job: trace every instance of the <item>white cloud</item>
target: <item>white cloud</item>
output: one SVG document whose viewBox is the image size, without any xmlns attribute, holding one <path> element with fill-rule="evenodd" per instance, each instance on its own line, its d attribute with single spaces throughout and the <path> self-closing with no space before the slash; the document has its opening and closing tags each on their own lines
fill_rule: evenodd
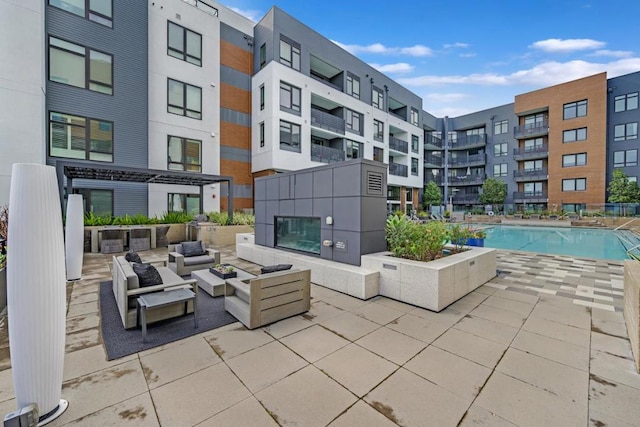
<svg viewBox="0 0 640 427">
<path fill-rule="evenodd" d="M 408 47 L 389 47 L 379 43 L 375 43 L 368 45 L 346 44 L 333 40 L 331 41 L 354 55 L 361 53 L 386 54 L 400 54 L 418 57 L 427 56 L 431 56 L 433 53 L 431 49 L 422 45 L 416 45 Z"/>
<path fill-rule="evenodd" d="M 491 73 L 486 73 L 484 74 L 473 74 L 466 76 L 459 75 L 441 76 L 436 76 L 430 75 L 408 78 L 398 79 L 399 83 L 411 86 L 434 86 L 448 84 L 467 84 L 490 85 L 505 85 L 509 84 L 507 77 Z"/>
<path fill-rule="evenodd" d="M 465 54 L 460 54 L 459 57 L 463 58 L 467 58 L 476 57 L 477 54 L 475 53 L 463 53 Z"/>
<path fill-rule="evenodd" d="M 565 53 L 583 50 L 591 50 L 603 48 L 607 43 L 590 39 L 548 39 L 546 40 L 538 41 L 530 45 L 529 47 L 551 53 Z"/>
<path fill-rule="evenodd" d="M 400 48 L 400 53 L 412 56 L 418 57 L 431 56 L 433 53 L 431 49 L 425 46 L 421 45 L 415 45 L 411 47 Z"/>
<path fill-rule="evenodd" d="M 426 101 L 435 102 L 449 103 L 454 102 L 458 102 L 464 99 L 469 97 L 469 95 L 462 93 L 428 93 L 424 98 Z"/>
<path fill-rule="evenodd" d="M 465 43 L 455 42 L 457 43 L 452 43 L 443 45 L 443 46 L 445 49 L 456 48 L 468 48 L 470 45 L 466 43 Z"/>
<path fill-rule="evenodd" d="M 621 58 L 628 58 L 633 56 L 633 52 L 631 51 L 618 51 L 608 50 L 604 49 L 606 50 L 598 50 L 595 52 L 589 55 L 590 56 L 607 56 Z"/>
<path fill-rule="evenodd" d="M 247 18 L 253 22 L 257 22 L 263 17 L 264 13 L 260 11 L 256 10 L 253 10 L 249 9 L 245 10 L 234 7 L 227 6 L 230 7 L 228 8 Z"/>
<path fill-rule="evenodd" d="M 385 65 L 374 63 L 368 64 L 382 73 L 407 73 L 413 71 L 414 67 L 410 64 L 406 63 L 384 64 Z"/>
</svg>

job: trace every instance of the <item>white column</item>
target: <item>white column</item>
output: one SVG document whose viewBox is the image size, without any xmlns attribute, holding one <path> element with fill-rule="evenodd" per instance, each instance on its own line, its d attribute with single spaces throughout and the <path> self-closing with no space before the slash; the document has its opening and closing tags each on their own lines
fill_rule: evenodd
<svg viewBox="0 0 640 427">
<path fill-rule="evenodd" d="M 66 285 L 62 217 L 55 169 L 49 165 L 23 164 L 13 164 L 10 191 L 10 217 L 8 234 L 11 240 L 7 255 L 8 319 L 12 370 L 17 407 L 20 409 L 32 403 L 37 403 L 42 423 L 46 423 L 58 416 L 67 407 L 67 402 L 61 399 L 62 380 L 65 348 L 65 331 Z"/>
<path fill-rule="evenodd" d="M 83 262 L 84 240 L 84 221 L 82 195 L 76 194 L 72 194 L 68 196 L 66 213 L 65 232 L 66 260 L 66 277 L 68 281 L 79 280 L 81 276 Z"/>
</svg>

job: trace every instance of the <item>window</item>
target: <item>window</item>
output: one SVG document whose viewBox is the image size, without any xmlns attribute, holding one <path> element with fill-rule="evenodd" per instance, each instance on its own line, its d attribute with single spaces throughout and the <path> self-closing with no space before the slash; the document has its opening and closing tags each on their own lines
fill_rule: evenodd
<svg viewBox="0 0 640 427">
<path fill-rule="evenodd" d="M 538 171 L 543 169 L 543 161 L 541 160 L 535 160 L 531 161 L 525 161 L 524 164 L 524 170 L 525 172 L 529 172 Z"/>
<path fill-rule="evenodd" d="M 113 91 L 113 77 L 112 56 L 108 54 L 97 51 L 59 39 L 49 36 L 49 80 L 111 95 Z M 89 61 L 85 60 L 89 56 Z"/>
<path fill-rule="evenodd" d="M 505 163 L 501 163 L 503 164 L 494 164 L 493 167 L 493 173 L 494 177 L 506 177 L 508 173 L 507 168 L 508 165 Z"/>
<path fill-rule="evenodd" d="M 629 176 L 627 177 L 628 181 L 629 182 L 633 182 L 637 183 L 638 182 L 637 177 L 638 176 Z"/>
<path fill-rule="evenodd" d="M 417 153 L 419 152 L 419 137 L 416 135 L 411 135 L 411 139 L 412 143 L 411 144 L 412 152 Z"/>
<path fill-rule="evenodd" d="M 508 120 L 502 120 L 494 123 L 494 133 L 495 135 L 508 133 Z"/>
<path fill-rule="evenodd" d="M 198 214 L 200 211 L 200 196 L 196 194 L 191 194 L 169 193 L 168 196 L 168 212 L 179 212 L 191 214 Z"/>
<path fill-rule="evenodd" d="M 346 93 L 357 99 L 360 99 L 360 81 L 358 77 L 350 73 L 347 73 L 346 89 Z"/>
<path fill-rule="evenodd" d="M 202 36 L 199 34 L 172 22 L 168 20 L 168 32 L 167 53 L 168 55 L 199 66 L 202 66 Z"/>
<path fill-rule="evenodd" d="M 563 167 L 583 166 L 587 164 L 587 153 L 580 153 L 578 154 L 573 154 L 563 155 Z"/>
<path fill-rule="evenodd" d="M 586 191 L 586 178 L 578 178 L 574 179 L 562 179 L 562 192 L 579 191 Z"/>
<path fill-rule="evenodd" d="M 634 150 L 614 151 L 614 168 L 616 167 L 633 166 L 637 166 L 637 150 L 633 149 Z"/>
<path fill-rule="evenodd" d="M 345 109 L 346 119 L 345 124 L 346 122 L 346 129 L 358 134 L 361 134 L 361 114 L 357 112 L 351 110 Z"/>
<path fill-rule="evenodd" d="M 508 143 L 500 143 L 494 145 L 494 156 L 496 157 L 507 156 L 508 154 Z"/>
<path fill-rule="evenodd" d="M 300 114 L 301 94 L 300 89 L 285 82 L 280 82 L 280 104 L 281 110 Z"/>
<path fill-rule="evenodd" d="M 264 85 L 261 85 L 259 89 L 260 97 L 260 110 L 264 110 L 265 104 L 265 89 Z"/>
<path fill-rule="evenodd" d="M 419 114 L 417 110 L 413 108 L 411 108 L 410 111 L 410 123 L 413 125 L 417 126 L 419 122 Z"/>
<path fill-rule="evenodd" d="M 266 43 L 265 43 L 261 45 L 259 51 L 260 69 L 264 68 L 266 64 Z"/>
<path fill-rule="evenodd" d="M 346 140 L 346 157 L 349 159 L 354 159 L 361 158 L 362 156 L 362 144 L 354 141 L 348 140 Z"/>
<path fill-rule="evenodd" d="M 264 122 L 261 122 L 259 125 L 259 131 L 260 147 L 264 147 L 265 145 L 265 126 Z"/>
<path fill-rule="evenodd" d="M 373 152 L 373 160 L 375 161 L 384 162 L 384 148 L 374 147 Z"/>
<path fill-rule="evenodd" d="M 614 130 L 614 141 L 622 141 L 632 139 L 637 139 L 638 135 L 638 125 L 637 121 L 632 123 L 628 123 L 619 125 L 615 125 Z"/>
<path fill-rule="evenodd" d="M 544 146 L 543 143 L 543 139 L 541 138 L 535 138 L 533 139 L 525 140 L 524 143 L 524 151 L 527 152 L 536 152 L 542 150 Z"/>
<path fill-rule="evenodd" d="M 84 212 L 92 212 L 98 216 L 113 216 L 113 190 L 92 189 L 81 188 L 73 190 L 75 194 L 80 194 L 83 196 L 84 208 Z"/>
<path fill-rule="evenodd" d="M 565 104 L 563 108 L 563 119 L 565 120 L 574 118 L 578 117 L 582 117 L 587 115 L 587 100 L 582 100 L 576 102 Z"/>
<path fill-rule="evenodd" d="M 168 136 L 168 169 L 173 170 L 197 172 L 201 172 L 201 141 L 197 140 L 172 136 Z"/>
<path fill-rule="evenodd" d="M 614 112 L 620 112 L 630 110 L 638 109 L 638 92 L 617 96 L 614 99 Z"/>
<path fill-rule="evenodd" d="M 544 195 L 543 190 L 543 186 L 542 182 L 531 182 L 527 183 L 524 183 L 524 195 L 527 196 L 535 196 L 540 197 Z"/>
<path fill-rule="evenodd" d="M 585 140 L 587 139 L 587 127 L 582 128 L 563 131 L 563 143 L 573 142 Z"/>
<path fill-rule="evenodd" d="M 88 118 L 55 112 L 50 112 L 49 117 L 49 156 L 56 157 L 109 162 L 113 162 L 113 123 L 109 121 Z"/>
<path fill-rule="evenodd" d="M 378 109 L 383 110 L 384 110 L 384 98 L 382 90 L 376 87 L 372 87 L 372 106 L 373 106 Z"/>
<path fill-rule="evenodd" d="M 374 119 L 374 134 L 373 138 L 378 141 L 383 141 L 384 137 L 384 123 L 378 120 Z"/>
<path fill-rule="evenodd" d="M 112 28 L 112 19 L 113 15 L 112 0 L 49 0 L 50 5 L 98 23 Z"/>
<path fill-rule="evenodd" d="M 200 120 L 202 119 L 202 102 L 201 95 L 202 89 L 198 87 L 188 84 L 168 78 L 168 112 L 174 114 L 180 115 Z"/>
<path fill-rule="evenodd" d="M 280 120 L 280 148 L 286 150 L 291 151 L 300 152 L 300 126 L 296 124 Z"/>
<path fill-rule="evenodd" d="M 298 43 L 281 38 L 280 43 L 280 62 L 285 65 L 295 70 L 300 71 L 300 47 Z"/>
<path fill-rule="evenodd" d="M 526 129 L 532 129 L 537 128 L 542 126 L 545 120 L 545 117 L 543 113 L 536 113 L 538 114 L 528 115 L 530 116 L 525 116 L 524 121 L 525 130 Z"/>
<path fill-rule="evenodd" d="M 419 159 L 417 158 L 411 158 L 411 174 L 415 176 L 418 176 L 419 174 Z"/>
</svg>

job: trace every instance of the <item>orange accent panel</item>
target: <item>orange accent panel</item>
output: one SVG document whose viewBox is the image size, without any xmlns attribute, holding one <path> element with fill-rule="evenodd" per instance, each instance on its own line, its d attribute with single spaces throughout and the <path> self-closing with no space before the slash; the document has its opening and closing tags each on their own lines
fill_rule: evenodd
<svg viewBox="0 0 640 427">
<path fill-rule="evenodd" d="M 232 123 L 221 121 L 220 124 L 220 144 L 226 146 L 234 147 L 249 150 L 251 150 L 251 128 Z"/>
<path fill-rule="evenodd" d="M 251 113 L 251 95 L 250 91 L 247 91 L 225 83 L 220 83 L 220 105 L 221 107 L 249 114 Z"/>
<path fill-rule="evenodd" d="M 220 166 L 220 175 L 233 176 L 233 183 L 237 185 L 253 185 L 253 177 L 251 173 L 251 164 L 249 163 L 230 160 L 225 159 L 221 159 Z"/>
<path fill-rule="evenodd" d="M 228 66 L 248 75 L 252 75 L 252 54 L 228 42 L 221 40 L 220 43 L 220 60 L 221 64 Z"/>
</svg>

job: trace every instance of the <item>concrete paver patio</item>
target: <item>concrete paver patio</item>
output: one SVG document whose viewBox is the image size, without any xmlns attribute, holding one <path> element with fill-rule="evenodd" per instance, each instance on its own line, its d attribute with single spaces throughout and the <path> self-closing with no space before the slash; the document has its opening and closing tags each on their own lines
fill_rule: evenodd
<svg viewBox="0 0 640 427">
<path fill-rule="evenodd" d="M 65 371 L 62 394 L 70 403 L 69 409 L 51 425 L 106 426 L 110 425 L 171 426 L 266 426 L 289 425 L 312 426 L 468 426 L 473 425 L 506 426 L 611 426 L 640 425 L 640 375 L 636 374 L 622 314 L 622 263 L 599 260 L 581 260 L 520 252 L 498 251 L 499 276 L 438 314 L 382 297 L 363 301 L 312 284 L 312 306 L 309 312 L 251 332 L 237 323 L 119 359 L 107 362 L 101 338 L 98 292 L 98 282 L 110 279 L 111 255 L 86 254 L 82 280 L 69 285 Z M 0 333 L 0 413 L 15 411 L 5 318 Z M 222 260 L 255 273 L 259 267 L 236 258 L 233 248 L 224 248 Z M 167 249 L 141 253 L 144 259 L 164 259 Z"/>
</svg>

